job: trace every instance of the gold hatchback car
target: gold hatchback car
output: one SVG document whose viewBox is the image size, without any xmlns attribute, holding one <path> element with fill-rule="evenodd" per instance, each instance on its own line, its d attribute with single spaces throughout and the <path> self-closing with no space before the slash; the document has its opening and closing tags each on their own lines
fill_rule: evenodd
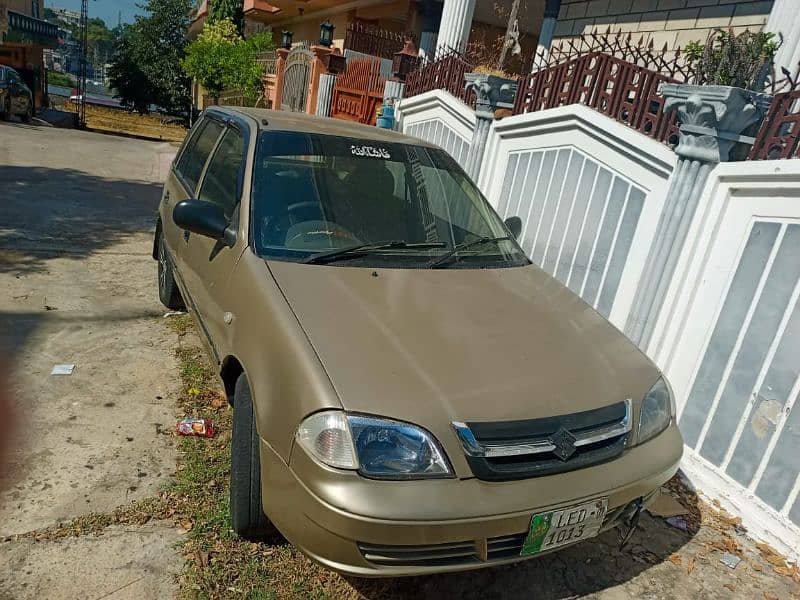
<svg viewBox="0 0 800 600">
<path fill-rule="evenodd" d="M 175 160 L 160 205 L 154 246 L 161 302 L 171 309 L 188 307 L 198 324 L 234 409 L 230 503 L 233 528 L 241 535 L 256 540 L 274 527 L 312 559 L 332 569 L 357 576 L 393 576 L 463 570 L 523 560 L 583 540 L 615 526 L 631 532 L 641 511 L 676 470 L 683 450 L 671 390 L 660 372 L 628 339 L 567 288 L 532 264 L 518 245 L 519 219 L 501 220 L 471 180 L 445 151 L 420 140 L 372 127 L 290 113 L 251 109 L 211 108 L 197 122 Z"/>
</svg>

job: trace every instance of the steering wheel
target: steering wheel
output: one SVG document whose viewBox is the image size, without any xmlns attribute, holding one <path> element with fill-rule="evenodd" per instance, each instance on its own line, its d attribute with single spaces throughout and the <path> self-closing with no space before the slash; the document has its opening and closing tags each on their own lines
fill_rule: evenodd
<svg viewBox="0 0 800 600">
<path fill-rule="evenodd" d="M 275 242 L 295 224 L 313 220 L 319 220 L 323 218 L 322 212 L 318 202 L 314 201 L 302 201 L 287 205 L 284 213 L 280 215 L 265 218 L 263 238 Z"/>
<path fill-rule="evenodd" d="M 308 241 L 311 237 L 324 236 L 329 240 L 334 238 L 346 240 L 356 244 L 361 242 L 353 233 L 339 225 L 328 221 L 314 220 L 316 221 L 308 221 L 291 228 L 290 231 L 294 230 L 290 237 L 287 231 L 287 238 L 284 245 L 288 248 L 293 248 L 295 240 L 303 240 Z"/>
</svg>

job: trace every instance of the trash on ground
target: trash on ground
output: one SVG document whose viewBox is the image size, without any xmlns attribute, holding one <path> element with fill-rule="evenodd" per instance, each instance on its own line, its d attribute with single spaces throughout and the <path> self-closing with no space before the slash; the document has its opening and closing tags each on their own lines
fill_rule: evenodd
<svg viewBox="0 0 800 600">
<path fill-rule="evenodd" d="M 720 559 L 720 563 L 721 562 L 731 569 L 735 569 L 741 561 L 742 559 L 737 556 L 727 552 L 725 552 Z"/>
<path fill-rule="evenodd" d="M 654 502 L 646 509 L 651 515 L 664 518 L 673 517 L 688 514 L 688 510 L 668 493 L 661 492 Z"/>
<path fill-rule="evenodd" d="M 184 312 L 180 311 L 168 311 L 170 312 L 166 312 L 163 316 L 163 318 L 167 318 L 173 316 L 177 316 L 185 314 Z"/>
<path fill-rule="evenodd" d="M 666 518 L 665 521 L 673 527 L 685 532 L 688 531 L 688 525 L 686 520 L 681 516 L 679 515 Z"/>
<path fill-rule="evenodd" d="M 185 419 L 177 424 L 176 428 L 179 435 L 188 436 L 195 436 L 211 438 L 214 434 L 214 426 L 211 420 L 206 419 L 188 418 L 190 419 Z"/>
<path fill-rule="evenodd" d="M 76 364 L 56 364 L 51 371 L 51 375 L 71 375 L 75 368 Z"/>
</svg>

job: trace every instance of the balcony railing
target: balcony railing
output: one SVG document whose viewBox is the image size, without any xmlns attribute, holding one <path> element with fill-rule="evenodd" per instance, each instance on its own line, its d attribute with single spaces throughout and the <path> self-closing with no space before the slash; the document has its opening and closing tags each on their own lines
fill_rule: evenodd
<svg viewBox="0 0 800 600">
<path fill-rule="evenodd" d="M 4 41 L 52 47 L 58 46 L 58 27 L 46 21 L 8 10 L 8 20 L 9 28 Z"/>
<path fill-rule="evenodd" d="M 407 38 L 414 41 L 414 35 L 409 32 L 402 33 L 385 30 L 356 21 L 347 26 L 344 48 L 361 53 L 392 60 L 395 53 L 401 51 Z"/>
</svg>

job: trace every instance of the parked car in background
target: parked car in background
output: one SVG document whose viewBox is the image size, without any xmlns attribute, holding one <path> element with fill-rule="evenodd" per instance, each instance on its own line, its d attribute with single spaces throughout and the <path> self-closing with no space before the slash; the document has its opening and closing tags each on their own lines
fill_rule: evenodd
<svg viewBox="0 0 800 600">
<path fill-rule="evenodd" d="M 16 70 L 8 66 L 0 65 L 0 118 L 7 121 L 13 116 L 19 116 L 25 122 L 29 122 L 33 115 L 33 94 Z"/>
<path fill-rule="evenodd" d="M 520 219 L 501 220 L 468 176 L 446 152 L 426 142 L 378 128 L 284 112 L 213 107 L 205 112 L 188 136 L 171 169 L 159 209 L 153 255 L 158 261 L 158 294 L 167 308 L 189 307 L 222 377 L 233 411 L 230 510 L 234 530 L 256 540 L 275 527 L 311 558 L 330 568 L 357 576 L 396 576 L 471 569 L 526 559 L 584 540 L 616 526 L 631 533 L 640 514 L 677 470 L 683 447 L 670 387 L 655 365 L 622 334 L 569 289 L 531 263 L 517 243 Z"/>
</svg>

